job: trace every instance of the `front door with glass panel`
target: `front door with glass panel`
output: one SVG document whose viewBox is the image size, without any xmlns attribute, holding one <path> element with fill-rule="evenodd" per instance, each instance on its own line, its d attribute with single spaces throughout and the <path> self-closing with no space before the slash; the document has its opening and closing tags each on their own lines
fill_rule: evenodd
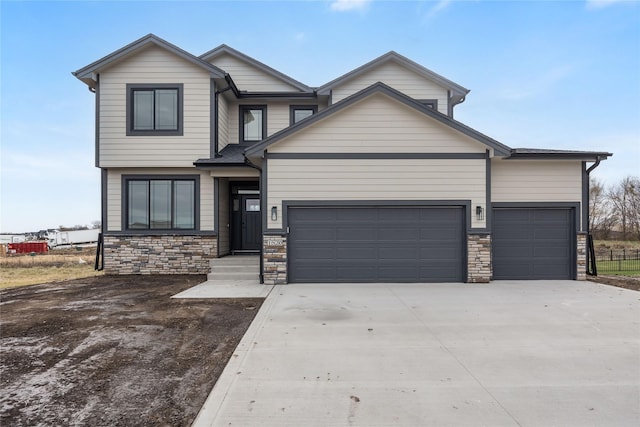
<svg viewBox="0 0 640 427">
<path fill-rule="evenodd" d="M 260 250 L 261 236 L 261 219 L 259 191 L 251 189 L 234 188 L 231 195 L 232 205 L 232 248 L 233 252 L 256 252 Z"/>
</svg>

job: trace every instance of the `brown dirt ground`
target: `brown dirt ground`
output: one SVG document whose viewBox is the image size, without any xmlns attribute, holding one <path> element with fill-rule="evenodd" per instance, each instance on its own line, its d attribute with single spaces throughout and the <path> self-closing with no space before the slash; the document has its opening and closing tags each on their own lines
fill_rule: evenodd
<svg viewBox="0 0 640 427">
<path fill-rule="evenodd" d="M 605 276 L 599 275 L 597 276 L 587 276 L 588 280 L 599 283 L 633 290 L 640 291 L 640 278 L 624 276 Z"/>
<path fill-rule="evenodd" d="M 0 425 L 23 426 L 55 425 L 128 426 L 187 426 L 191 424 L 207 396 L 262 303 L 262 299 L 172 300 L 168 297 L 206 280 L 204 276 L 102 276 L 65 282 L 8 289 L 0 292 L 0 385 Z"/>
</svg>

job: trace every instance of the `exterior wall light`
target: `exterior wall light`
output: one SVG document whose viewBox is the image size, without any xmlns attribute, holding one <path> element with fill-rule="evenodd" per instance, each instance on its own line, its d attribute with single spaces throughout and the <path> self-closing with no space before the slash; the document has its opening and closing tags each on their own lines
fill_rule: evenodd
<svg viewBox="0 0 640 427">
<path fill-rule="evenodd" d="M 273 221 L 277 221 L 277 207 L 275 206 L 274 205 L 271 209 L 271 220 Z"/>
<path fill-rule="evenodd" d="M 485 216 L 484 215 L 484 210 L 482 206 L 476 206 L 476 219 L 479 220 L 484 220 Z"/>
</svg>

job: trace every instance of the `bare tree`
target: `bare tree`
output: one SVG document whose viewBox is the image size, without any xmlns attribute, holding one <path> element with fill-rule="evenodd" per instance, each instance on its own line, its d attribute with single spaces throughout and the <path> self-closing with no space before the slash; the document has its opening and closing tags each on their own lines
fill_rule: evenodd
<svg viewBox="0 0 640 427">
<path fill-rule="evenodd" d="M 607 196 L 611 204 L 612 212 L 615 216 L 620 230 L 622 234 L 622 239 L 627 240 L 632 237 L 635 238 L 640 238 L 640 218 L 639 220 L 640 212 L 637 208 L 640 201 L 638 201 L 640 190 L 640 179 L 637 177 L 628 176 L 607 191 Z"/>
<path fill-rule="evenodd" d="M 99 220 L 95 220 L 97 221 L 93 221 L 92 224 L 91 228 L 94 229 L 100 229 L 101 227 L 101 221 Z"/>
<path fill-rule="evenodd" d="M 589 229 L 592 235 L 597 239 L 605 239 L 609 238 L 616 222 L 616 218 L 612 211 L 612 207 L 607 194 L 607 191 L 603 183 L 595 178 L 591 177 L 589 191 Z"/>
</svg>

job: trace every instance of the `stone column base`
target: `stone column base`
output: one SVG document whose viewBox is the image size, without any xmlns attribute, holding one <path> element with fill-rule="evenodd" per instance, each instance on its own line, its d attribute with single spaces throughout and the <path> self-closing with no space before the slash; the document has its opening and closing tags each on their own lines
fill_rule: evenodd
<svg viewBox="0 0 640 427">
<path fill-rule="evenodd" d="M 490 282 L 492 275 L 491 248 L 491 234 L 469 234 L 467 237 L 467 283 L 486 283 Z"/>
<path fill-rule="evenodd" d="M 263 280 L 265 285 L 278 285 L 287 283 L 287 236 L 265 235 L 263 237 Z"/>
</svg>

